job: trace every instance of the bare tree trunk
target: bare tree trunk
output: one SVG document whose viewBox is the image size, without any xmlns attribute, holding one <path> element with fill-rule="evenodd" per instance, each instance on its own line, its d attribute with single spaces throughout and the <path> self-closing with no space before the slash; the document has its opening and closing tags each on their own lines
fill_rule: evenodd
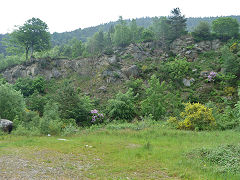
<svg viewBox="0 0 240 180">
<path fill-rule="evenodd" d="M 31 59 L 33 55 L 33 44 L 31 47 L 31 57 L 30 55 Z"/>
<path fill-rule="evenodd" d="M 28 56 L 29 48 L 26 48 L 26 60 L 28 60 Z"/>
</svg>

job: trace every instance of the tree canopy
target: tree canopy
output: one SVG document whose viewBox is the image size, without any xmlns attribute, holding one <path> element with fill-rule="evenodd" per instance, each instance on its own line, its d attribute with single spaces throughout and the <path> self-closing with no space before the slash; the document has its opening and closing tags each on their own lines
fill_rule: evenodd
<svg viewBox="0 0 240 180">
<path fill-rule="evenodd" d="M 45 50 L 50 48 L 50 33 L 49 33 L 47 24 L 38 18 L 34 18 L 27 20 L 27 21 L 10 35 L 12 40 L 19 46 L 24 48 L 25 50 L 26 55 L 26 59 L 28 58 L 29 50 L 31 50 L 31 56 L 32 56 L 34 51 L 40 51 Z"/>
<path fill-rule="evenodd" d="M 215 34 L 216 32 L 217 37 L 224 41 L 227 41 L 228 39 L 235 38 L 239 35 L 239 24 L 237 20 L 230 17 L 220 17 L 212 22 L 212 29 Z"/>
<path fill-rule="evenodd" d="M 192 33 L 193 36 L 196 41 L 207 40 L 209 40 L 211 37 L 211 28 L 209 23 L 205 21 L 200 21 L 198 25 L 197 25 Z"/>
</svg>

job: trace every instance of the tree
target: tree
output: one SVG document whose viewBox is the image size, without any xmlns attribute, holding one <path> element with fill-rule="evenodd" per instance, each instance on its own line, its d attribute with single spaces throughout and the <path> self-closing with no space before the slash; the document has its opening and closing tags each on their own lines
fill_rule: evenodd
<svg viewBox="0 0 240 180">
<path fill-rule="evenodd" d="M 170 30 L 171 34 L 170 40 L 172 41 L 178 38 L 187 33 L 186 28 L 186 22 L 187 20 L 184 15 L 181 15 L 181 12 L 179 8 L 175 8 L 171 11 L 171 15 L 168 18 L 168 22 L 170 26 L 171 32 Z"/>
<path fill-rule="evenodd" d="M 34 18 L 27 20 L 24 25 L 21 26 L 11 34 L 11 37 L 17 45 L 24 48 L 25 50 L 26 55 L 26 59 L 28 59 L 28 55 L 30 50 L 31 50 L 31 56 L 32 56 L 34 51 L 40 51 L 45 50 L 50 48 L 50 33 L 48 32 L 48 28 L 47 24 L 38 18 Z"/>
<path fill-rule="evenodd" d="M 92 37 L 88 39 L 87 46 L 88 51 L 92 54 L 94 54 L 101 53 L 104 49 L 105 44 L 105 40 L 103 31 L 98 31 L 100 32 L 96 32 Z"/>
<path fill-rule="evenodd" d="M 81 40 L 76 40 L 78 39 L 74 38 L 70 41 L 70 43 L 72 46 L 72 58 L 76 58 L 82 55 L 82 54 L 84 50 L 84 46 Z"/>
<path fill-rule="evenodd" d="M 153 41 L 154 37 L 154 32 L 149 29 L 144 29 L 142 33 L 142 41 L 145 42 L 149 42 Z"/>
<path fill-rule="evenodd" d="M 136 22 L 136 19 L 133 19 L 130 23 L 129 27 L 131 35 L 131 39 L 132 43 L 134 43 L 138 42 L 141 38 L 142 33 L 144 29 L 143 27 L 139 27 Z"/>
<path fill-rule="evenodd" d="M 224 41 L 226 41 L 230 39 L 231 38 L 237 38 L 239 34 L 239 24 L 237 20 L 230 17 L 220 17 L 212 22 L 212 29 L 215 34 L 216 32 L 217 37 Z"/>
<path fill-rule="evenodd" d="M 197 25 L 192 33 L 193 36 L 196 41 L 209 40 L 211 39 L 211 29 L 209 23 L 205 21 L 200 21 L 198 25 Z"/>
<path fill-rule="evenodd" d="M 223 62 L 223 66 L 225 73 L 229 73 L 237 76 L 240 77 L 240 57 L 238 57 L 237 52 L 235 55 L 234 53 L 230 51 L 229 47 L 225 46 L 224 46 L 221 51 L 222 55 Z"/>
<path fill-rule="evenodd" d="M 160 18 L 155 18 L 153 19 L 153 23 L 152 28 L 155 34 L 155 39 L 158 41 L 160 41 L 163 47 L 164 48 L 166 49 L 169 45 L 171 37 L 172 32 L 171 27 L 169 23 L 169 21 L 166 17 L 162 17 Z"/>
<path fill-rule="evenodd" d="M 115 30 L 113 35 L 113 39 L 114 45 L 121 47 L 124 47 L 130 44 L 131 42 L 131 33 L 129 27 L 127 26 L 125 20 L 124 22 L 122 18 L 120 15 L 119 20 L 120 24 L 118 24 L 115 26 Z"/>
</svg>

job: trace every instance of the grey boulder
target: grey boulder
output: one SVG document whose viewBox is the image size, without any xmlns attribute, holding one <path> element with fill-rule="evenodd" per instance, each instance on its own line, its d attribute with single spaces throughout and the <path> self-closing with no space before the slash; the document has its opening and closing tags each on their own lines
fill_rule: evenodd
<svg viewBox="0 0 240 180">
<path fill-rule="evenodd" d="M 9 132 L 9 134 L 12 130 L 13 126 L 13 122 L 9 120 L 5 119 L 0 119 L 0 129 L 1 129 L 5 132 Z"/>
</svg>

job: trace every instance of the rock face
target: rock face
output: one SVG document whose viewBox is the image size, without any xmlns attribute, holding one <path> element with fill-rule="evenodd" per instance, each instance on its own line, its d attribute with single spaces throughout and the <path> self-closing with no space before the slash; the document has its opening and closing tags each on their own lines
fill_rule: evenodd
<svg viewBox="0 0 240 180">
<path fill-rule="evenodd" d="M 203 41 L 196 43 L 195 43 L 193 38 L 191 36 L 187 35 L 175 40 L 171 45 L 170 49 L 175 55 L 179 55 L 181 57 L 188 57 L 186 58 L 190 61 L 193 61 L 197 59 L 199 53 L 200 53 L 211 50 L 216 50 L 220 48 L 221 44 L 219 40 L 207 41 Z"/>
<path fill-rule="evenodd" d="M 72 60 L 64 59 L 32 59 L 20 65 L 13 66 L 1 71 L 0 72 L 5 79 L 10 83 L 14 83 L 18 78 L 23 78 L 28 77 L 33 78 L 39 75 L 44 77 L 48 80 L 55 78 L 65 78 L 73 73 L 79 76 L 84 76 L 88 77 L 91 76 L 95 77 L 96 75 L 104 79 L 107 83 L 116 82 L 120 80 L 125 80 L 131 77 L 139 77 L 141 71 L 136 64 L 143 61 L 147 60 L 159 60 L 163 61 L 168 59 L 170 56 L 169 52 L 167 52 L 160 48 L 154 42 L 149 42 L 145 43 L 131 44 L 125 48 L 114 48 L 114 53 L 110 55 L 102 54 L 101 56 L 92 58 L 85 58 Z M 199 53 L 210 50 L 215 50 L 220 47 L 220 43 L 218 40 L 210 41 L 206 41 L 195 43 L 192 37 L 187 35 L 176 40 L 172 43 L 170 48 L 170 52 L 181 57 L 186 57 L 188 61 L 195 61 L 197 58 Z"/>
<path fill-rule="evenodd" d="M 131 67 L 121 69 L 121 70 L 126 77 L 129 78 L 132 76 L 133 77 L 138 77 L 139 75 L 139 70 L 137 66 L 135 65 L 134 65 L 130 66 Z"/>
<path fill-rule="evenodd" d="M 74 60 L 60 59 L 51 60 L 45 59 L 41 59 L 37 60 L 33 60 L 29 62 L 25 62 L 24 64 L 13 66 L 15 67 L 9 68 L 7 69 L 2 72 L 0 72 L 3 76 L 8 82 L 13 83 L 19 78 L 23 78 L 28 77 L 32 78 L 37 76 L 39 75 L 45 77 L 48 81 L 52 78 L 59 78 L 66 77 L 69 73 L 74 72 L 78 73 L 80 75 L 88 75 L 92 73 L 91 71 L 92 69 L 88 67 L 90 66 L 94 66 L 94 64 L 91 59 Z"/>
<path fill-rule="evenodd" d="M 4 119 L 0 119 L 0 128 L 5 132 L 11 133 L 10 132 L 12 131 L 13 123 L 12 121 Z"/>
</svg>

